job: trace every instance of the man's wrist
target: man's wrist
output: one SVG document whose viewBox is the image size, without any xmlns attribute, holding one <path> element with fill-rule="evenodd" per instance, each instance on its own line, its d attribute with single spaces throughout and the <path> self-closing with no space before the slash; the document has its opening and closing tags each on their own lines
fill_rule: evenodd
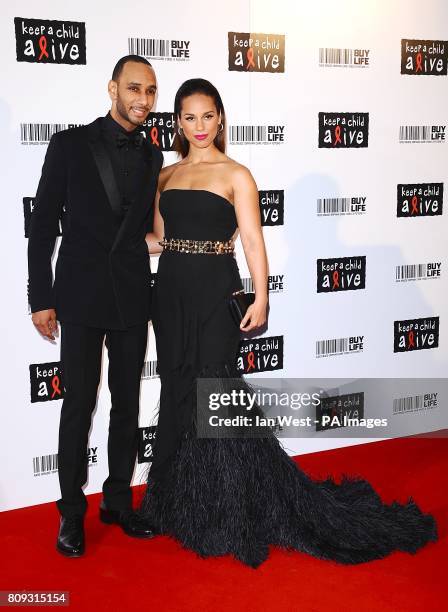
<svg viewBox="0 0 448 612">
<path fill-rule="evenodd" d="M 36 314 L 34 313 L 40 312 L 46 310 L 55 310 L 55 307 L 52 305 L 39 305 L 37 306 L 32 306 L 31 309 L 31 314 Z"/>
</svg>

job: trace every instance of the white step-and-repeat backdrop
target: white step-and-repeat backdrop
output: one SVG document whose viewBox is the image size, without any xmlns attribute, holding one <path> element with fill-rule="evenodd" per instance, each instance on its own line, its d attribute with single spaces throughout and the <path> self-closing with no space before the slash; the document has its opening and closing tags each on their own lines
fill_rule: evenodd
<svg viewBox="0 0 448 612">
<path fill-rule="evenodd" d="M 58 499 L 57 436 L 64 387 L 58 345 L 43 340 L 32 327 L 27 298 L 27 230 L 47 144 L 53 132 L 89 122 L 108 111 L 107 83 L 117 58 L 133 52 L 147 57 L 156 69 L 159 85 L 158 99 L 147 123 L 147 135 L 165 151 L 165 165 L 174 161 L 172 103 L 178 86 L 189 77 L 210 79 L 221 92 L 228 119 L 228 154 L 251 169 L 260 190 L 260 206 L 270 264 L 270 317 L 268 330 L 257 339 L 242 339 L 239 365 L 249 377 L 444 378 L 448 366 L 447 283 L 447 215 L 444 209 L 444 191 L 448 180 L 447 107 L 448 4 L 443 0 L 366 0 L 362 1 L 231 0 L 216 6 L 204 0 L 161 2 L 68 2 L 20 0 L 1 6 L 0 42 L 2 59 L 1 133 L 3 212 L 1 256 L 3 274 L 1 367 L 2 377 L 0 508 L 4 510 Z M 376 402 L 402 433 L 430 432 L 447 426 L 446 409 L 437 383 L 415 383 L 410 392 L 382 401 L 382 383 L 378 380 Z M 151 329 L 142 383 L 139 457 L 134 482 L 141 483 L 151 455 L 152 420 L 159 392 L 154 337 Z M 109 404 L 105 350 L 103 377 L 87 450 L 90 464 L 87 493 L 99 491 L 107 472 L 107 436 Z M 318 430 L 312 437 L 281 440 L 289 453 L 296 454 L 368 440 L 342 437 L 340 428 L 336 436 Z M 238 243 L 238 263 L 247 288 L 251 286 L 242 250 Z M 365 417 L 374 411 L 367 401 L 362 407 Z M 152 272 L 157 272 L 157 257 L 152 257 Z"/>
</svg>

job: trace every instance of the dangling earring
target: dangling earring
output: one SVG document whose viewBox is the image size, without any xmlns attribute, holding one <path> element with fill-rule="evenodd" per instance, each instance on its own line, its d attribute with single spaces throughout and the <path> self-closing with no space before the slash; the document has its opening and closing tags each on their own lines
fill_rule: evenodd
<svg viewBox="0 0 448 612">
<path fill-rule="evenodd" d="M 177 130 L 180 137 L 181 136 L 182 138 L 183 134 L 183 128 L 180 126 L 179 125 Z"/>
<path fill-rule="evenodd" d="M 222 132 L 224 128 L 223 123 L 221 123 L 218 130 L 218 133 L 221 133 Z"/>
</svg>

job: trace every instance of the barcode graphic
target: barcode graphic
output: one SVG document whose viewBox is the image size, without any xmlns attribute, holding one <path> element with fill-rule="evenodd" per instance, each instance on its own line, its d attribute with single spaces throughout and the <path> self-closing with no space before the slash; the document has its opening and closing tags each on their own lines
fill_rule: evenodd
<svg viewBox="0 0 448 612">
<path fill-rule="evenodd" d="M 393 399 L 393 414 L 397 414 L 418 411 L 423 409 L 424 405 L 423 396 L 410 396 L 412 397 L 398 398 Z"/>
<path fill-rule="evenodd" d="M 33 458 L 33 462 L 34 476 L 38 476 L 42 474 L 47 474 L 58 470 L 58 454 L 57 454 L 53 454 L 36 457 Z"/>
<path fill-rule="evenodd" d="M 353 65 L 353 49 L 335 48 L 319 48 L 319 65 L 328 66 L 344 66 Z"/>
<path fill-rule="evenodd" d="M 424 279 L 428 277 L 428 264 L 413 264 L 411 265 L 400 265 L 396 266 L 396 281 L 400 281 L 417 280 Z"/>
<path fill-rule="evenodd" d="M 267 142 L 267 130 L 266 126 L 229 126 L 229 133 L 230 141 L 235 143 L 242 142 Z"/>
<path fill-rule="evenodd" d="M 399 142 L 432 142 L 431 137 L 431 126 L 400 126 L 399 133 Z"/>
<path fill-rule="evenodd" d="M 151 58 L 162 58 L 170 56 L 171 44 L 171 40 L 140 38 L 128 38 L 128 43 L 129 53 Z"/>
<path fill-rule="evenodd" d="M 316 357 L 323 357 L 336 354 L 342 354 L 348 352 L 348 338 L 341 338 L 337 339 L 332 339 L 326 340 L 316 341 Z"/>
<path fill-rule="evenodd" d="M 245 292 L 253 292 L 254 290 L 254 286 L 253 281 L 251 277 L 246 277 L 241 279 L 242 281 L 243 287 Z"/>
<path fill-rule="evenodd" d="M 156 373 L 157 364 L 157 360 L 154 360 L 150 361 L 145 361 L 144 364 L 142 372 L 142 377 L 143 379 L 154 378 L 158 376 L 157 371 Z"/>
<path fill-rule="evenodd" d="M 56 123 L 57 124 L 41 123 L 21 123 L 21 142 L 40 143 L 48 143 L 51 137 L 57 132 L 67 129 L 66 124 L 62 124 Z"/>
<path fill-rule="evenodd" d="M 317 198 L 317 214 L 322 215 L 329 215 L 337 213 L 346 213 L 350 212 L 350 208 L 351 198 L 341 197 L 343 198 Z"/>
</svg>

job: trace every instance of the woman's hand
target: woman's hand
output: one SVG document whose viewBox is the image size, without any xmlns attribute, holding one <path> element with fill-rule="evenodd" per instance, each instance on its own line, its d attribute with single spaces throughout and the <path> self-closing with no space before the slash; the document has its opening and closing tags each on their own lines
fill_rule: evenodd
<svg viewBox="0 0 448 612">
<path fill-rule="evenodd" d="M 162 252 L 163 251 L 163 247 L 157 243 L 162 240 L 162 239 L 153 232 L 150 233 L 146 234 L 145 240 L 147 244 L 148 248 L 148 254 L 151 255 L 157 254 Z"/>
<path fill-rule="evenodd" d="M 240 325 L 240 329 L 245 332 L 248 332 L 265 324 L 266 320 L 267 302 L 267 298 L 256 298 L 253 304 L 250 305 L 247 310 L 245 315 L 242 320 Z M 249 319 L 250 323 L 248 324 Z"/>
</svg>

